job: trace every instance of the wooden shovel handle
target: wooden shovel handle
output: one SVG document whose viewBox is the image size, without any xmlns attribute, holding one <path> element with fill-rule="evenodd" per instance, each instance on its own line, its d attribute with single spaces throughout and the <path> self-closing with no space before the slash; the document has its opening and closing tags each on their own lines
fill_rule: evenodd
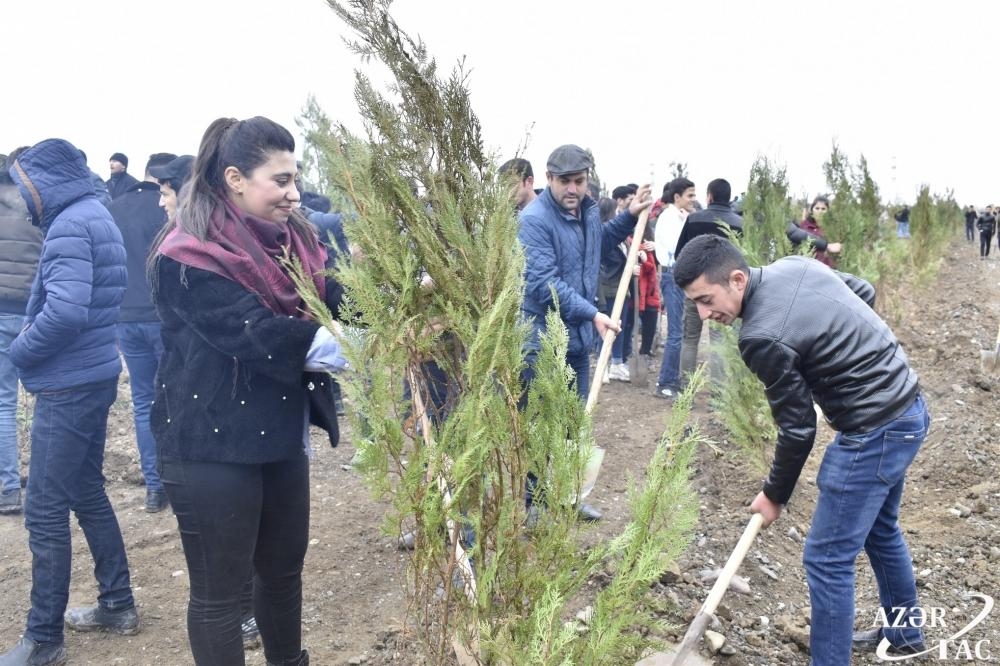
<svg viewBox="0 0 1000 666">
<path fill-rule="evenodd" d="M 637 263 L 637 259 L 649 214 L 649 208 L 645 208 L 640 214 L 632 235 L 632 240 L 618 288 L 610 317 L 612 321 L 618 321 L 621 315 L 634 268 Z M 615 331 L 609 330 L 604 337 L 587 400 L 585 410 L 587 414 L 592 413 L 603 383 L 603 375 L 609 361 L 612 345 L 617 335 Z"/>
<path fill-rule="evenodd" d="M 717 608 L 732 579 L 762 526 L 763 516 L 758 513 L 754 513 L 750 520 L 708 596 L 686 633 L 672 662 L 671 666 L 681 666 L 707 627 L 710 618 Z"/>
</svg>

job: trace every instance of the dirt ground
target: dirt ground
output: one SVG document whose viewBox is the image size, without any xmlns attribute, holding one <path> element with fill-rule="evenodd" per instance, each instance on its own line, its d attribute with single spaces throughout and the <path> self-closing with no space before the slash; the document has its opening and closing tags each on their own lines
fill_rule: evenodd
<svg viewBox="0 0 1000 666">
<path fill-rule="evenodd" d="M 925 290 L 900 295 L 904 310 L 894 327 L 921 379 L 933 416 L 932 432 L 911 469 L 900 517 L 911 548 L 924 607 L 944 607 L 948 625 L 927 630 L 933 642 L 950 637 L 983 607 L 966 592 L 998 596 L 1000 576 L 998 445 L 1000 438 L 1000 379 L 979 374 L 979 349 L 993 347 L 1000 314 L 1000 260 L 980 261 L 972 244 L 956 241 L 944 262 L 938 280 Z M 304 639 L 315 665 L 418 663 L 402 631 L 406 606 L 402 588 L 408 556 L 379 530 L 385 506 L 375 502 L 349 464 L 354 451 L 347 431 L 342 446 L 331 450 L 315 432 L 316 455 L 312 469 L 311 541 L 304 577 Z M 144 630 L 134 637 L 66 633 L 71 664 L 191 664 L 184 624 L 188 582 L 173 513 L 146 514 L 129 407 L 127 379 L 125 375 L 111 416 L 105 470 L 109 489 L 124 535 Z M 722 602 L 718 631 L 726 638 L 725 655 L 701 655 L 714 663 L 730 665 L 808 665 L 808 594 L 801 562 L 802 539 L 807 532 L 816 494 L 817 451 L 811 458 L 785 515 L 757 539 L 739 573 L 749 583 L 749 594 L 729 593 Z M 722 566 L 747 522 L 747 505 L 759 488 L 761 478 L 728 452 L 733 450 L 704 400 L 695 415 L 714 445 L 701 448 L 693 483 L 703 499 L 695 538 L 675 570 L 652 588 L 652 600 L 671 601 L 678 610 L 665 616 L 679 627 L 665 638 L 677 641 L 712 584 L 701 579 L 701 572 Z M 600 481 L 589 499 L 604 512 L 605 520 L 594 528 L 598 536 L 616 534 L 627 519 L 626 477 L 640 477 L 663 427 L 670 406 L 636 384 L 612 383 L 604 388 L 596 414 L 597 439 L 608 451 Z M 21 634 L 29 607 L 30 555 L 22 517 L 0 516 L 0 648 L 7 649 Z M 957 642 L 946 657 L 969 663 L 1000 662 L 1000 610 L 996 610 L 963 638 L 980 645 L 980 657 L 966 658 Z M 74 520 L 74 554 L 70 605 L 92 604 L 96 594 L 90 555 Z M 872 577 L 862 555 L 858 569 L 858 628 L 874 626 L 877 598 Z M 260 648 L 247 652 L 247 664 L 264 664 Z M 26 436 L 22 433 L 22 470 L 27 469 Z M 832 435 L 821 430 L 819 450 Z M 857 658 L 855 664 L 874 663 L 874 658 Z"/>
</svg>

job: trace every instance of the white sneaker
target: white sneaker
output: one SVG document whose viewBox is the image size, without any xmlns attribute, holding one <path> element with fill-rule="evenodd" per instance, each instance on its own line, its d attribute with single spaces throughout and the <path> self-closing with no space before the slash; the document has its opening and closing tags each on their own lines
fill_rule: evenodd
<svg viewBox="0 0 1000 666">
<path fill-rule="evenodd" d="M 612 364 L 609 373 L 609 378 L 615 380 L 625 382 L 630 382 L 631 380 L 628 366 L 624 363 L 617 364 Z"/>
</svg>

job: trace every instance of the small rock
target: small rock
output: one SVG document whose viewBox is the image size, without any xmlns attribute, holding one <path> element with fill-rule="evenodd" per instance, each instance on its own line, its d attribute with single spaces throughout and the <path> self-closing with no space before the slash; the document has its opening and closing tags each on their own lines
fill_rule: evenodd
<svg viewBox="0 0 1000 666">
<path fill-rule="evenodd" d="M 726 644 L 720 648 L 719 653 L 722 656 L 731 656 L 736 654 L 737 650 L 730 645 Z"/>
<path fill-rule="evenodd" d="M 671 561 L 666 567 L 659 577 L 660 582 L 665 585 L 669 585 L 678 581 L 681 577 L 682 573 L 679 564 L 675 561 Z M 665 555 L 661 554 L 661 565 Z"/>
<path fill-rule="evenodd" d="M 356 666 L 364 663 L 367 661 L 367 657 L 363 655 L 358 655 L 360 656 L 355 656 L 348 659 L 347 663 L 352 666 Z"/>
<path fill-rule="evenodd" d="M 810 644 L 810 631 L 808 628 L 790 627 L 785 628 L 785 634 L 789 639 L 803 650 L 808 651 Z"/>
<path fill-rule="evenodd" d="M 770 578 L 774 580 L 779 580 L 777 573 L 773 571 L 773 570 L 766 566 L 762 565 L 758 567 L 760 571 L 766 575 Z"/>
<path fill-rule="evenodd" d="M 971 508 L 961 504 L 955 503 L 954 508 L 959 512 L 959 516 L 964 518 L 969 516 L 972 512 Z"/>
<path fill-rule="evenodd" d="M 717 632 L 710 630 L 705 630 L 704 637 L 709 650 L 713 654 L 717 654 L 725 644 L 726 640 L 725 636 Z"/>
<path fill-rule="evenodd" d="M 575 615 L 576 619 L 586 625 L 589 625 L 593 618 L 594 610 L 592 606 L 587 606 L 581 610 Z"/>
<path fill-rule="evenodd" d="M 921 577 L 927 577 L 931 575 L 932 571 L 931 569 L 927 568 L 922 570 L 917 574 Z"/>
<path fill-rule="evenodd" d="M 1000 558 L 1000 547 L 992 546 L 990 549 L 990 559 L 996 560 Z"/>
<path fill-rule="evenodd" d="M 960 385 L 956 384 L 952 384 L 951 386 L 951 390 L 956 393 L 962 393 L 965 391 L 964 390 Z"/>
<path fill-rule="evenodd" d="M 351 465 L 347 464 L 341 464 L 341 469 L 345 471 L 350 471 L 353 469 Z"/>
<path fill-rule="evenodd" d="M 759 626 L 763 629 L 767 629 L 770 624 L 770 619 L 766 616 L 761 616 L 758 618 Z"/>
<path fill-rule="evenodd" d="M 800 544 L 802 541 L 802 536 L 795 527 L 790 527 L 786 535 L 795 542 Z"/>
<path fill-rule="evenodd" d="M 172 577 L 177 577 L 185 575 L 185 571 L 183 570 L 177 570 L 172 573 Z"/>
</svg>

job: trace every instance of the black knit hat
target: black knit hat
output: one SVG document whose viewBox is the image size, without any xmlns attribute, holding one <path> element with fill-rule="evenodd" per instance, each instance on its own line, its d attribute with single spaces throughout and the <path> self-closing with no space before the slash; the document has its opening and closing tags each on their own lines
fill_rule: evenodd
<svg viewBox="0 0 1000 666">
<path fill-rule="evenodd" d="M 116 152 L 110 157 L 109 161 L 117 161 L 123 164 L 123 165 L 127 170 L 128 164 L 128 160 L 127 156 L 120 152 Z"/>
</svg>

